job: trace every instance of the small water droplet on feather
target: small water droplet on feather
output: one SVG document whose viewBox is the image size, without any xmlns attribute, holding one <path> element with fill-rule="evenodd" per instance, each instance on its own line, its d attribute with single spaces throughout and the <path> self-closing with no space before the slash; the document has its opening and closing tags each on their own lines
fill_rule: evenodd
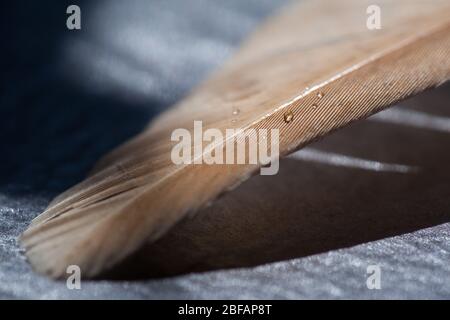
<svg viewBox="0 0 450 320">
<path fill-rule="evenodd" d="M 294 117 L 293 113 L 291 112 L 293 111 L 287 111 L 284 115 L 284 121 L 285 123 L 289 123 L 292 122 L 292 121 Z"/>
</svg>

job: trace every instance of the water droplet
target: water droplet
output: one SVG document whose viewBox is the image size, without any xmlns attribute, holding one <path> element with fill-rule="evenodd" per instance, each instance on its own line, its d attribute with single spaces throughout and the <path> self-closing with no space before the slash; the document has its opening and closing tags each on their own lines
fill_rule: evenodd
<svg viewBox="0 0 450 320">
<path fill-rule="evenodd" d="M 318 108 L 318 105 L 317 104 L 313 104 L 312 106 L 312 110 L 313 108 L 314 110 Z"/>
<path fill-rule="evenodd" d="M 236 119 L 232 119 L 231 121 L 232 123 L 236 123 L 238 121 Z"/>
<path fill-rule="evenodd" d="M 240 110 L 236 108 L 234 110 L 233 108 L 232 114 L 234 115 L 238 115 L 240 112 Z"/>
<path fill-rule="evenodd" d="M 285 123 L 289 123 L 293 120 L 294 116 L 292 112 L 293 111 L 287 111 L 284 115 L 284 121 Z"/>
<path fill-rule="evenodd" d="M 317 96 L 319 99 L 323 98 L 324 94 L 323 92 L 319 92 L 318 91 Z"/>
</svg>

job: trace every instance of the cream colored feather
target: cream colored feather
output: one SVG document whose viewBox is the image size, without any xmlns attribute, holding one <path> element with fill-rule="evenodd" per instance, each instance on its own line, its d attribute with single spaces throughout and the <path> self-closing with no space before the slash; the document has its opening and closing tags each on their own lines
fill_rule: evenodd
<svg viewBox="0 0 450 320">
<path fill-rule="evenodd" d="M 101 159 L 91 175 L 84 181 L 56 198 L 42 214 L 36 218 L 21 239 L 29 261 L 38 272 L 57 278 L 65 277 L 67 265 L 79 265 L 85 277 L 95 277 L 118 265 L 127 257 L 145 244 L 156 240 L 184 217 L 210 202 L 222 193 L 236 186 L 257 171 L 259 165 L 174 165 L 171 160 L 171 132 L 178 127 L 192 129 L 194 120 L 202 120 L 205 128 L 260 128 L 280 130 L 280 153 L 284 156 L 327 134 L 356 120 L 364 118 L 398 101 L 443 83 L 450 78 L 450 0 L 407 0 L 377 1 L 381 9 L 382 25 L 381 30 L 369 30 L 366 25 L 366 9 L 372 2 L 359 0 L 334 1 L 315 0 L 296 3 L 265 24 L 224 67 L 177 105 L 160 116 L 142 133 Z M 285 121 L 284 116 L 289 113 L 293 116 L 292 121 Z"/>
</svg>

